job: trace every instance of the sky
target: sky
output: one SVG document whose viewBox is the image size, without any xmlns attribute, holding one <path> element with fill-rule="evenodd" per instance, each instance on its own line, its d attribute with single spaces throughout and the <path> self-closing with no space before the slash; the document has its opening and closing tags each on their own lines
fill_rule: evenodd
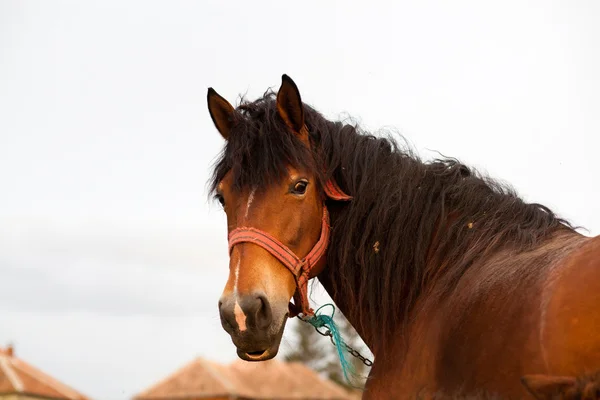
<svg viewBox="0 0 600 400">
<path fill-rule="evenodd" d="M 257 0 L 250 2 L 196 1 L 55 1 L 1 0 L 0 11 L 0 346 L 14 342 L 17 355 L 95 399 L 126 400 L 198 355 L 226 363 L 236 358 L 234 346 L 219 324 L 217 301 L 228 275 L 225 217 L 218 205 L 208 199 L 206 185 L 210 169 L 224 143 L 206 112 L 206 90 L 211 86 L 234 104 L 240 93 L 254 99 L 270 87 L 277 89 L 285 72 L 295 80 L 305 101 L 332 119 L 353 117 L 367 129 L 394 128 L 424 157 L 452 156 L 514 186 L 527 201 L 542 203 L 594 236 L 600 234 L 600 167 L 597 162 L 600 138 L 600 3 L 596 1 L 521 2 L 441 1 L 307 1 L 294 3 Z M 289 327 L 282 345 L 282 354 L 294 344 Z M 322 288 L 315 286 L 314 302 L 328 301 Z"/>
</svg>

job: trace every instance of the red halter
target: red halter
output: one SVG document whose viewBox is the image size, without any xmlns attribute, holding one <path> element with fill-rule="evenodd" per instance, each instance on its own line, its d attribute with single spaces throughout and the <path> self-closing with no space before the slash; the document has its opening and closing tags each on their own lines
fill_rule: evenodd
<svg viewBox="0 0 600 400">
<path fill-rule="evenodd" d="M 294 297 L 294 302 L 296 310 L 290 310 L 290 317 L 297 315 L 298 311 L 302 312 L 306 317 L 315 313 L 309 305 L 307 290 L 308 280 L 311 278 L 310 273 L 312 269 L 326 252 L 328 246 L 330 233 L 329 214 L 325 204 L 323 204 L 322 224 L 320 238 L 307 255 L 302 260 L 285 245 L 268 233 L 258 229 L 250 227 L 239 227 L 231 231 L 228 237 L 230 254 L 236 244 L 244 242 L 250 242 L 262 247 L 276 258 L 291 271 L 294 276 L 297 288 Z M 352 197 L 344 193 L 333 180 L 329 180 L 326 184 L 324 189 L 326 196 L 334 200 L 346 201 L 352 199 Z"/>
</svg>

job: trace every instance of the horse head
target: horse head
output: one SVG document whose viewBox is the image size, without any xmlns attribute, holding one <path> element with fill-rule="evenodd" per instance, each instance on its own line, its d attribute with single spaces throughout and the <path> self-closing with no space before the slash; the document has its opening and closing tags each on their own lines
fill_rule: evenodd
<svg viewBox="0 0 600 400">
<path fill-rule="evenodd" d="M 208 90 L 208 108 L 214 124 L 226 143 L 222 158 L 215 170 L 214 193 L 226 213 L 229 236 L 229 277 L 219 301 L 219 309 L 222 326 L 230 335 L 240 358 L 250 361 L 259 361 L 273 358 L 277 353 L 287 318 L 299 314 L 309 315 L 313 312 L 308 305 L 307 284 L 309 279 L 319 274 L 324 269 L 329 230 L 329 217 L 324 202 L 325 196 L 345 198 L 331 182 L 324 184 L 316 159 L 311 148 L 311 138 L 304 120 L 304 108 L 297 85 L 285 74 L 276 97 L 259 103 L 243 104 L 236 109 L 212 88 Z"/>
</svg>

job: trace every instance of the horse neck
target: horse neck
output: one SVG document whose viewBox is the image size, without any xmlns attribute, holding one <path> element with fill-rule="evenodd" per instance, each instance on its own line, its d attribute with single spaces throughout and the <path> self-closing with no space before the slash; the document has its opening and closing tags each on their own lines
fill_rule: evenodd
<svg viewBox="0 0 600 400">
<path fill-rule="evenodd" d="M 378 343 L 375 342 L 376 332 L 377 327 L 374 329 L 370 329 L 361 325 L 355 315 L 351 315 L 349 305 L 353 300 L 344 296 L 336 295 L 331 278 L 331 275 L 325 270 L 318 277 L 319 281 L 333 300 L 337 308 L 344 316 L 373 354 L 376 355 L 374 349 L 377 348 Z"/>
<path fill-rule="evenodd" d="M 334 281 L 340 279 L 336 272 L 335 267 L 327 265 L 323 271 L 318 275 L 318 279 L 335 303 L 337 308 L 344 316 L 352 326 L 365 344 L 367 345 L 372 353 L 376 356 L 376 350 L 379 346 L 378 335 L 380 328 L 379 326 L 368 326 L 362 325 L 358 319 L 356 304 L 356 299 L 352 296 L 347 296 L 340 293 L 336 293 Z M 331 224 L 335 226 L 335 222 L 338 217 L 338 213 L 343 204 L 339 203 L 335 203 L 328 206 L 331 217 Z M 361 309 L 360 313 L 367 311 Z"/>
<path fill-rule="evenodd" d="M 473 262 L 493 255 L 501 249 L 511 248 L 516 251 L 524 251 L 540 245 L 556 231 L 568 228 L 548 210 L 542 212 L 537 205 L 523 203 L 513 195 L 491 187 L 477 177 L 470 178 L 474 183 L 454 190 L 452 201 L 446 202 L 444 196 L 446 180 L 423 181 L 423 192 L 418 181 L 409 177 L 395 182 L 415 197 L 414 208 L 405 203 L 400 206 L 389 201 L 390 209 L 360 207 L 360 214 L 346 220 L 348 213 L 344 211 L 345 203 L 333 202 L 329 205 L 333 230 L 327 266 L 319 279 L 339 308 L 375 355 L 382 344 L 408 327 L 407 323 L 417 304 L 432 288 L 443 283 L 444 291 L 439 291 L 438 297 L 450 291 Z M 480 196 L 470 204 L 457 190 L 464 190 L 466 198 L 474 190 L 485 191 L 486 196 Z M 432 196 L 443 199 L 436 202 L 426 203 L 428 187 Z M 423 165 L 416 160 L 410 160 L 417 171 Z M 463 174 L 462 166 L 455 166 L 456 176 Z M 377 189 L 372 189 L 364 195 L 370 198 Z M 374 220 L 372 216 L 384 215 L 386 219 Z M 352 231 L 356 232 L 351 240 L 346 236 Z M 342 246 L 338 247 L 340 237 L 345 237 Z M 457 185 L 457 178 L 448 184 Z"/>
<path fill-rule="evenodd" d="M 414 255 L 415 259 L 427 256 L 421 247 L 428 247 L 427 240 L 415 240 L 417 232 L 396 232 L 393 238 L 385 236 L 387 228 L 402 226 L 404 222 L 410 222 L 414 227 L 420 218 L 419 210 L 412 210 L 410 215 L 405 214 L 407 209 L 399 210 L 397 204 L 393 204 L 397 191 L 389 188 L 388 182 L 373 174 L 383 173 L 383 169 L 372 168 L 367 172 L 353 169 L 352 160 L 348 158 L 340 163 L 334 174 L 340 177 L 340 183 L 351 191 L 352 195 L 359 195 L 353 201 L 360 201 L 360 205 L 354 204 L 355 209 L 350 216 L 347 212 L 348 202 L 328 201 L 328 207 L 331 215 L 332 237 L 329 250 L 331 257 L 327 257 L 328 265 L 324 272 L 319 275 L 319 279 L 338 307 L 374 354 L 379 346 L 394 331 L 402 327 L 398 325 L 404 311 L 396 295 L 407 293 L 414 289 L 387 286 L 384 281 L 386 274 L 392 273 L 391 262 L 387 262 L 388 268 L 385 272 L 373 264 L 374 260 L 365 261 L 375 253 L 379 253 L 379 243 L 383 248 L 379 255 L 400 265 L 415 262 L 402 254 Z M 356 189 L 347 180 L 349 175 L 357 179 L 353 184 L 362 186 L 360 181 L 365 179 L 387 185 L 386 201 L 391 204 L 391 208 L 385 211 L 380 204 L 381 191 L 371 185 L 367 191 L 357 194 Z M 388 161 L 383 156 L 375 161 L 383 164 L 382 167 L 392 164 L 396 167 L 410 165 L 413 170 L 417 170 L 422 165 L 419 161 L 403 157 Z M 405 187 L 415 187 L 409 191 L 416 195 L 415 188 L 421 182 L 409 176 L 405 181 L 396 181 L 395 184 Z M 430 239 L 436 226 L 432 223 L 423 230 L 419 229 L 422 236 Z M 402 285 L 420 281 L 419 275 L 409 277 Z M 352 264 L 361 264 L 361 271 L 355 269 L 348 274 Z M 373 283 L 374 290 L 365 287 L 364 282 Z M 395 299 L 390 300 L 390 289 L 396 292 Z M 376 290 L 381 297 L 365 294 Z M 373 215 L 384 216 L 384 220 L 374 220 Z M 351 240 L 347 235 L 352 232 L 358 233 Z M 366 224 L 367 229 L 362 231 L 361 224 Z M 340 281 L 345 287 L 340 291 Z M 382 329 L 389 333 L 382 335 Z M 388 152 L 385 157 L 391 157 Z M 414 175 L 421 175 L 419 171 Z"/>
</svg>

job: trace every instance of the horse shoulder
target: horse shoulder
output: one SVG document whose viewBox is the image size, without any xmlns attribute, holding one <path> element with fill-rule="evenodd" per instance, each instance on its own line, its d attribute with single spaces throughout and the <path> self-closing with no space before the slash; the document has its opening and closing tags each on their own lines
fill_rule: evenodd
<svg viewBox="0 0 600 400">
<path fill-rule="evenodd" d="M 540 329 L 540 340 L 545 355 L 548 373 L 576 375 L 600 370 L 600 236 L 589 239 L 560 263 L 549 275 L 544 291 L 545 300 L 542 304 L 542 317 Z"/>
</svg>

